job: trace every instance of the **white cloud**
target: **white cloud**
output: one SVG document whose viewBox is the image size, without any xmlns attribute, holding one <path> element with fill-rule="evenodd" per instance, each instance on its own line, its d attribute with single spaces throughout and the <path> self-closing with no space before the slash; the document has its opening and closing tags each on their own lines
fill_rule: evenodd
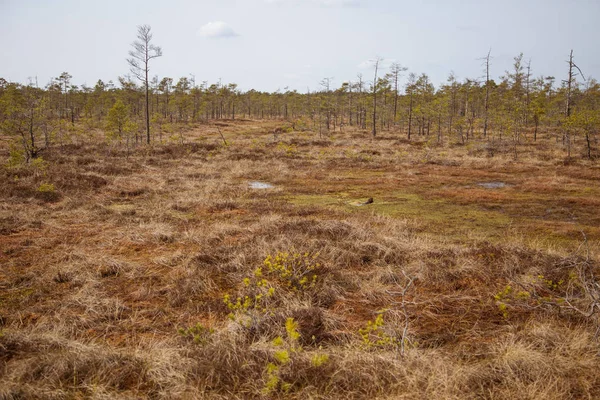
<svg viewBox="0 0 600 400">
<path fill-rule="evenodd" d="M 215 22 L 210 22 L 200 28 L 196 35 L 203 37 L 215 39 L 220 38 L 229 38 L 239 36 L 239 34 L 234 31 L 233 28 L 226 23 L 222 21 L 213 21 Z"/>
</svg>

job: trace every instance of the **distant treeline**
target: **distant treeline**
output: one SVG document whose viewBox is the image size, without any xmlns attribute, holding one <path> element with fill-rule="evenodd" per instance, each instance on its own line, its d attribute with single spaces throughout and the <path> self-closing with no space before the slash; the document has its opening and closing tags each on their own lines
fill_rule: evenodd
<svg viewBox="0 0 600 400">
<path fill-rule="evenodd" d="M 484 78 L 459 80 L 451 73 L 445 84 L 435 88 L 427 74 L 415 74 L 396 64 L 367 78 L 358 74 L 356 81 L 346 82 L 334 89 L 329 78 L 322 80 L 318 91 L 303 93 L 288 90 L 271 93 L 253 90 L 240 91 L 236 84 L 199 84 L 185 76 L 179 79 L 153 77 L 149 83 L 149 109 L 153 141 L 176 125 L 222 119 L 285 119 L 293 129 L 309 129 L 323 133 L 352 126 L 375 134 L 380 131 L 394 131 L 408 139 L 428 137 L 434 142 L 457 141 L 464 143 L 474 139 L 507 140 L 518 143 L 524 140 L 537 141 L 540 133 L 550 133 L 569 155 L 574 139 L 584 143 L 586 157 L 594 157 L 600 122 L 600 86 L 596 80 L 584 76 L 571 57 L 563 77 L 533 76 L 530 65 L 525 63 L 522 54 L 514 58 L 513 68 L 497 81 L 489 77 L 489 56 L 484 59 Z M 41 149 L 96 129 L 105 130 L 111 138 L 126 139 L 128 143 L 141 142 L 146 125 L 145 118 L 145 84 L 140 85 L 129 77 L 120 77 L 118 83 L 98 81 L 94 87 L 72 85 L 71 75 L 65 72 L 42 88 L 36 85 L 10 82 L 0 78 L 0 132 L 15 139 L 15 151 L 19 148 L 26 160 L 37 157 Z"/>
</svg>

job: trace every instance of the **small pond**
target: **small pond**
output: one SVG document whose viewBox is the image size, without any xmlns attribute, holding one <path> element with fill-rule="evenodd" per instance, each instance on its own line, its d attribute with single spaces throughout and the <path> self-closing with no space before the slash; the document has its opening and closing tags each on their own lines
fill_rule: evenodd
<svg viewBox="0 0 600 400">
<path fill-rule="evenodd" d="M 477 183 L 477 185 L 483 187 L 487 189 L 494 189 L 503 188 L 507 186 L 507 184 L 503 182 L 480 182 L 482 183 Z"/>
<path fill-rule="evenodd" d="M 252 189 L 269 189 L 274 187 L 273 185 L 265 182 L 253 181 L 251 182 L 249 182 L 249 187 Z"/>
</svg>

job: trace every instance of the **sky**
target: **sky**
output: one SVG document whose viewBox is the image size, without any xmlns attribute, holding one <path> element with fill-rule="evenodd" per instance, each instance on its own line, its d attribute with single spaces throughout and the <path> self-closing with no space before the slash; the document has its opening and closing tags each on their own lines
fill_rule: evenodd
<svg viewBox="0 0 600 400">
<path fill-rule="evenodd" d="M 37 79 L 42 86 L 65 71 L 73 75 L 73 84 L 93 86 L 99 78 L 106 82 L 130 73 L 126 60 L 140 24 L 151 25 L 154 44 L 162 48 L 163 56 L 150 62 L 150 75 L 177 79 L 181 77 L 195 78 L 196 83 L 236 83 L 241 90 L 317 90 L 323 78 L 331 78 L 334 88 L 363 74 L 365 80 L 372 79 L 374 70 L 370 59 L 383 58 L 381 73 L 385 73 L 392 62 L 400 63 L 416 74 L 427 73 L 437 87 L 453 72 L 459 79 L 483 77 L 482 59 L 491 48 L 491 77 L 498 78 L 511 68 L 513 58 L 522 52 L 526 62 L 530 60 L 533 76 L 555 76 L 558 82 L 566 77 L 568 53 L 573 48 L 576 62 L 586 76 L 600 77 L 600 0 L 246 0 L 0 0 L 0 78 L 23 83 Z"/>
</svg>

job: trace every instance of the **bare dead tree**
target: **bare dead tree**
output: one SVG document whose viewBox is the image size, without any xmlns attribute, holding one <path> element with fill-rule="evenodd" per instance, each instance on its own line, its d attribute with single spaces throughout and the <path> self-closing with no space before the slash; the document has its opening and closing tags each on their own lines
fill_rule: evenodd
<svg viewBox="0 0 600 400">
<path fill-rule="evenodd" d="M 408 76 L 408 80 L 406 84 L 406 92 L 409 96 L 408 120 L 408 128 L 407 137 L 409 141 L 411 138 L 412 123 L 413 115 L 413 105 L 414 101 L 413 99 L 416 86 L 416 75 L 411 72 Z"/>
<path fill-rule="evenodd" d="M 485 93 L 484 108 L 485 112 L 484 119 L 484 129 L 483 134 L 484 138 L 487 137 L 488 124 L 489 118 L 488 112 L 489 108 L 490 86 L 490 70 L 491 48 L 490 48 L 486 57 L 483 58 L 484 62 L 486 76 L 485 87 Z"/>
<path fill-rule="evenodd" d="M 513 299 L 508 303 L 503 303 L 507 306 L 510 302 L 512 307 L 530 310 L 555 310 L 560 313 L 571 313 L 584 318 L 594 326 L 596 331 L 595 338 L 600 334 L 600 282 L 598 278 L 598 267 L 592 258 L 588 238 L 584 231 L 580 230 L 582 240 L 577 249 L 560 263 L 558 267 L 569 272 L 569 277 L 564 284 L 564 293 L 557 295 L 548 295 L 548 284 L 552 285 L 553 281 L 546 281 L 542 275 L 539 284 L 528 282 L 511 281 L 511 284 L 518 286 L 526 296 L 519 298 Z M 561 282 L 557 282 L 555 289 L 561 287 Z"/>
<path fill-rule="evenodd" d="M 527 71 L 526 75 L 525 88 L 526 100 L 525 98 L 524 119 L 525 127 L 529 126 L 528 125 L 529 120 L 530 98 L 531 73 L 531 58 L 528 62 L 526 69 Z"/>
<path fill-rule="evenodd" d="M 397 119 L 397 107 L 399 94 L 398 90 L 399 78 L 403 72 L 407 71 L 407 68 L 402 66 L 398 63 L 393 63 L 390 69 L 394 85 L 394 112 L 393 117 L 394 125 L 396 125 Z"/>
<path fill-rule="evenodd" d="M 374 66 L 375 68 L 373 84 L 373 89 L 372 87 L 373 93 L 373 125 L 372 134 L 374 138 L 376 136 L 377 108 L 377 76 L 380 62 L 382 61 L 381 57 L 376 57 Z"/>
<path fill-rule="evenodd" d="M 351 127 L 353 125 L 353 121 L 352 114 L 353 107 L 352 103 L 353 97 L 353 92 L 352 90 L 354 85 L 352 81 L 348 81 L 348 86 L 347 84 L 348 90 L 348 123 Z"/>
<path fill-rule="evenodd" d="M 576 67 L 579 69 L 573 62 L 573 50 L 571 50 L 570 53 L 569 61 L 566 62 L 569 64 L 568 80 L 562 82 L 567 83 L 567 92 L 565 112 L 565 117 L 570 117 L 571 113 L 571 101 L 572 87 L 575 82 L 576 73 L 573 72 L 573 68 Z"/>
<path fill-rule="evenodd" d="M 409 342 L 408 333 L 409 326 L 410 316 L 407 309 L 407 304 L 414 304 L 406 300 L 406 296 L 408 291 L 413 284 L 415 278 L 410 276 L 403 270 L 402 273 L 407 282 L 403 287 L 398 281 L 396 283 L 400 290 L 394 292 L 390 291 L 386 291 L 388 295 L 400 296 L 400 302 L 394 302 L 393 304 L 400 306 L 401 312 L 404 319 L 404 323 L 400 340 L 400 352 L 401 356 L 404 356 L 406 348 L 406 344 Z"/>
<path fill-rule="evenodd" d="M 358 90 L 357 111 L 357 123 L 361 129 L 366 129 L 366 111 L 363 105 L 363 93 L 364 83 L 362 74 L 359 73 L 357 76 L 357 81 L 356 85 Z"/>
<path fill-rule="evenodd" d="M 223 134 L 218 125 L 214 126 L 217 128 L 218 132 L 221 137 L 221 139 L 222 139 L 225 146 L 228 146 L 228 143 L 225 138 Z"/>
<path fill-rule="evenodd" d="M 571 49 L 568 63 L 569 65 L 568 79 L 566 81 L 562 81 L 567 85 L 566 101 L 565 112 L 565 116 L 567 120 L 571 117 L 572 98 L 572 93 L 573 87 L 576 83 L 576 76 L 580 74 L 585 81 L 585 78 L 582 72 L 578 66 L 574 63 L 573 58 L 573 51 Z M 567 146 L 568 156 L 570 159 L 571 153 L 571 141 L 569 127 L 565 131 L 565 138 Z M 579 74 L 573 70 L 579 71 Z"/>
<path fill-rule="evenodd" d="M 150 32 L 152 28 L 148 25 L 138 26 L 137 40 L 132 43 L 133 50 L 129 51 L 130 58 L 126 59 L 134 76 L 144 84 L 145 91 L 146 117 L 146 123 L 147 143 L 150 144 L 150 124 L 149 101 L 149 82 L 148 78 L 149 70 L 149 62 L 153 59 L 162 56 L 162 51 L 160 47 L 150 44 L 153 36 Z"/>
<path fill-rule="evenodd" d="M 326 77 L 319 83 L 325 90 L 325 95 L 326 117 L 326 127 L 328 132 L 330 130 L 331 120 L 331 107 L 330 100 L 331 84 L 334 78 L 330 77 Z"/>
<path fill-rule="evenodd" d="M 588 238 L 584 231 L 579 231 L 582 235 L 583 239 L 579 246 L 573 254 L 574 256 L 584 250 L 584 260 L 574 263 L 577 278 L 569 281 L 564 300 L 567 308 L 574 311 L 587 318 L 591 318 L 596 312 L 600 313 L 600 284 L 595 273 L 590 253 Z M 596 320 L 597 328 L 597 333 L 600 329 L 600 321 Z"/>
</svg>

